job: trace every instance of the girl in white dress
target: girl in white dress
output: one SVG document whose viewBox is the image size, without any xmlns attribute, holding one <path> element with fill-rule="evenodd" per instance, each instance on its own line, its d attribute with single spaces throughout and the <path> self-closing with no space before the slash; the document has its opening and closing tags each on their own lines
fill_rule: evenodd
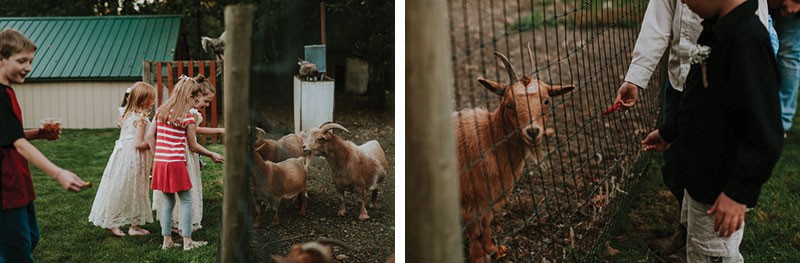
<svg viewBox="0 0 800 263">
<path fill-rule="evenodd" d="M 186 152 L 186 160 L 189 176 L 193 187 L 190 190 L 192 201 L 192 233 L 202 228 L 202 213 L 203 209 L 202 194 L 201 168 L 199 155 L 187 149 Z M 201 113 L 208 107 L 215 97 L 215 89 L 211 82 L 200 73 L 194 80 L 202 87 L 203 98 L 189 111 L 194 117 L 197 124 L 196 133 L 201 135 L 224 134 L 224 128 L 219 128 L 199 127 L 199 124 L 203 122 L 203 117 Z M 173 231 L 180 234 L 179 225 L 180 206 L 176 204 L 173 210 L 172 220 Z M 160 220 L 163 209 L 160 204 L 161 194 L 153 194 L 153 209 L 156 210 L 156 220 Z"/>
<path fill-rule="evenodd" d="M 118 124 L 121 128 L 119 137 L 110 156 L 93 203 L 89 219 L 94 225 L 107 229 L 114 236 L 126 236 L 119 228 L 124 225 L 131 225 L 127 234 L 134 236 L 150 234 L 147 230 L 140 228 L 142 224 L 153 222 L 149 199 L 149 175 L 152 165 L 153 153 L 144 138 L 146 128 L 150 122 L 148 117 L 154 105 L 156 89 L 147 83 L 137 82 L 129 90 L 123 103 L 124 109 L 118 120 Z"/>
</svg>

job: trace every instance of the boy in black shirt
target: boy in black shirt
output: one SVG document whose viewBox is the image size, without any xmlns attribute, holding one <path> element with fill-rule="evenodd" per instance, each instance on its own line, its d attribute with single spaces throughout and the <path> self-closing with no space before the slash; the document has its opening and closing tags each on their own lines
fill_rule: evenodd
<svg viewBox="0 0 800 263">
<path fill-rule="evenodd" d="M 44 157 L 28 140 L 47 138 L 51 140 L 58 138 L 58 134 L 43 129 L 33 130 L 23 130 L 21 109 L 11 84 L 21 84 L 31 69 L 36 45 L 22 34 L 12 29 L 0 30 L 0 262 L 33 262 L 32 252 L 39 240 L 39 233 L 34 204 L 35 196 L 32 179 L 28 166 L 29 161 L 56 180 L 68 191 L 79 191 L 87 184 L 73 173 L 57 166 Z"/>
<path fill-rule="evenodd" d="M 744 216 L 747 207 L 755 207 L 763 183 L 769 178 L 782 150 L 782 132 L 778 95 L 778 71 L 767 31 L 755 15 L 758 4 L 755 0 L 683 0 L 690 9 L 705 19 L 702 23 L 704 28 L 698 40 L 698 46 L 711 47 L 707 58 L 700 56 L 694 58 L 698 63 L 693 65 L 688 76 L 685 90 L 676 115 L 643 140 L 646 150 L 662 151 L 671 143 L 683 145 L 677 161 L 678 178 L 686 188 L 681 217 L 688 227 L 687 256 L 688 262 L 740 262 L 742 258 L 738 248 L 743 234 Z"/>
</svg>

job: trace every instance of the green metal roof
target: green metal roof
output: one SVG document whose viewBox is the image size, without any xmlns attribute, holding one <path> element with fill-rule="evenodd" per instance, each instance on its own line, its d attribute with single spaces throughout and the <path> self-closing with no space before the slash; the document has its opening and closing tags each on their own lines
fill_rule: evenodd
<svg viewBox="0 0 800 263">
<path fill-rule="evenodd" d="M 181 15 L 154 15 L 152 16 L 106 16 L 84 17 L 60 17 L 0 18 L 0 29 L 13 28 L 28 36 L 38 47 L 34 59 L 33 69 L 27 79 L 34 80 L 69 80 L 112 79 L 125 80 L 142 79 L 142 60 L 173 60 L 179 34 Z"/>
</svg>

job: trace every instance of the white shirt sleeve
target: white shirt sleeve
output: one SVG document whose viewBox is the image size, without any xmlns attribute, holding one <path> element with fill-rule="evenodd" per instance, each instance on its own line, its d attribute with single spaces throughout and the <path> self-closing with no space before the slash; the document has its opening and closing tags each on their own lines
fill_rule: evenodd
<svg viewBox="0 0 800 263">
<path fill-rule="evenodd" d="M 646 88 L 649 81 L 660 59 L 669 45 L 672 34 L 673 17 L 676 0 L 653 0 L 649 2 L 642 22 L 642 26 L 632 53 L 632 60 L 624 80 L 632 83 L 642 88 Z"/>
</svg>

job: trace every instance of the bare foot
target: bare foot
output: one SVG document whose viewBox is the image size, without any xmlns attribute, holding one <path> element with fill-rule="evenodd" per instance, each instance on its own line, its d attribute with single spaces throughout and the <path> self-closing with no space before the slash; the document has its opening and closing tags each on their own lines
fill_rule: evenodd
<svg viewBox="0 0 800 263">
<path fill-rule="evenodd" d="M 109 231 L 112 235 L 119 237 L 123 237 L 127 235 L 118 228 L 109 228 L 105 230 Z"/>
<path fill-rule="evenodd" d="M 138 226 L 133 226 L 129 228 L 128 234 L 131 236 L 142 236 L 150 234 L 150 232 L 149 231 Z"/>
</svg>

